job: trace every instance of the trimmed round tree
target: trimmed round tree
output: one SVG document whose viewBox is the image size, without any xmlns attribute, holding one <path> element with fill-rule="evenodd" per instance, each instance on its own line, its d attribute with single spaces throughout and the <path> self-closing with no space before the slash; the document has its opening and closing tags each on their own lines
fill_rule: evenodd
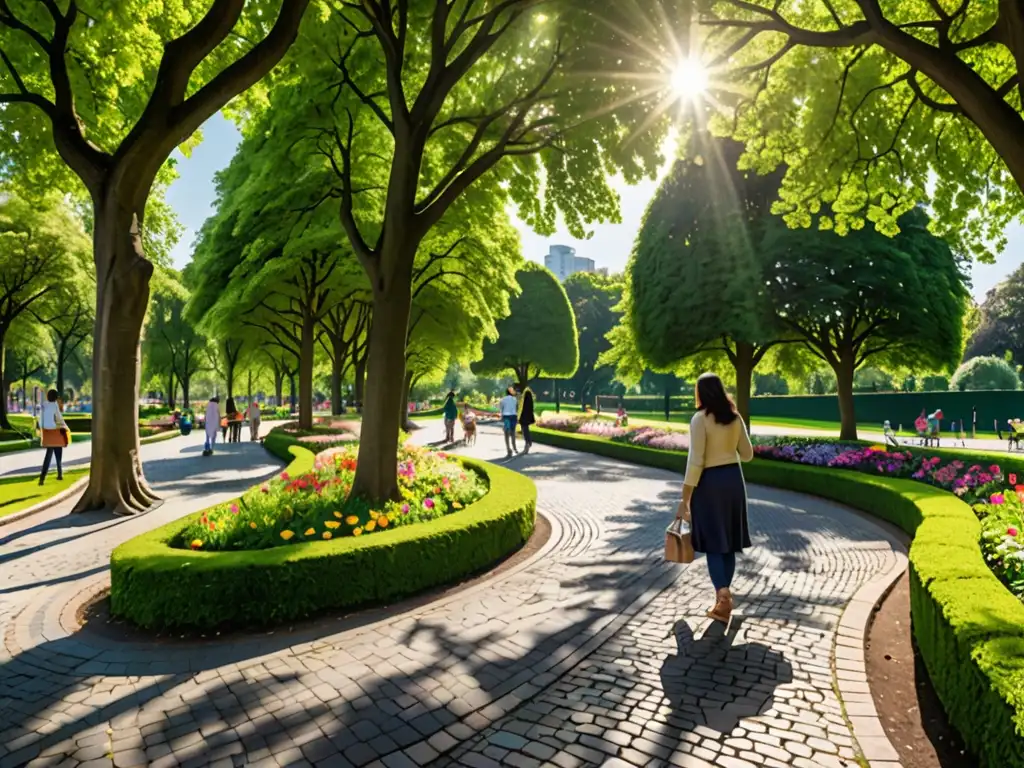
<svg viewBox="0 0 1024 768">
<path fill-rule="evenodd" d="M 510 314 L 496 323 L 498 338 L 484 343 L 483 358 L 472 365 L 473 373 L 486 376 L 497 376 L 512 372 L 521 387 L 525 387 L 529 380 L 541 376 L 556 378 L 569 378 L 576 372 L 579 362 L 578 336 L 573 311 L 564 289 L 551 272 L 535 262 L 526 262 L 515 274 L 521 293 L 510 301 Z"/>
<path fill-rule="evenodd" d="M 772 346 L 785 336 L 776 325 L 764 285 L 765 254 L 758 244 L 778 188 L 779 174 L 763 177 L 736 169 L 742 146 L 734 142 L 697 135 L 688 159 L 677 161 L 658 190 L 646 212 L 628 268 L 626 316 L 640 356 L 655 370 L 674 370 L 686 359 L 698 355 L 724 356 L 735 369 L 737 408 L 748 422 L 752 371 Z"/>
<path fill-rule="evenodd" d="M 980 356 L 969 359 L 958 368 L 950 381 L 949 388 L 955 391 L 1004 390 L 1020 390 L 1020 380 L 1013 366 L 1004 359 L 993 356 Z"/>
</svg>

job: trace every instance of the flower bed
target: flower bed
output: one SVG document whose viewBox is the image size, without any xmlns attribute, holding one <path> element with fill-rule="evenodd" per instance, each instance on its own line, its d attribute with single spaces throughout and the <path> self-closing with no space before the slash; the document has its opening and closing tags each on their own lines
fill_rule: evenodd
<svg viewBox="0 0 1024 768">
<path fill-rule="evenodd" d="M 127 541 L 115 549 L 111 559 L 111 613 L 147 628 L 190 628 L 206 630 L 227 626 L 268 625 L 304 617 L 326 610 L 383 604 L 439 585 L 454 583 L 492 565 L 525 544 L 534 528 L 537 490 L 531 480 L 510 470 L 463 458 L 461 464 L 468 477 L 471 472 L 490 491 L 458 512 L 421 520 L 417 525 L 389 525 L 370 536 L 338 535 L 326 523 L 339 520 L 331 514 L 317 537 L 294 535 L 287 546 L 219 551 L 171 546 L 187 537 L 186 532 L 213 510 L 197 513 Z M 293 459 L 286 471 L 289 478 L 300 478 L 316 472 L 314 454 L 285 433 L 274 431 L 264 444 L 271 452 Z M 339 454 L 321 454 L 322 461 L 336 461 Z M 328 541 L 323 536 L 324 531 L 333 533 Z M 446 469 L 452 460 L 441 458 Z"/>
<path fill-rule="evenodd" d="M 911 606 L 914 635 L 935 688 L 953 724 L 982 765 L 1024 768 L 1024 606 L 992 573 L 981 552 L 982 524 L 964 501 L 940 487 L 930 487 L 919 479 L 892 476 L 876 471 L 872 474 L 803 463 L 758 458 L 743 467 L 749 482 L 802 492 L 833 499 L 896 524 L 913 537 L 909 554 L 911 578 Z M 655 467 L 681 471 L 685 455 L 593 437 L 538 428 L 533 433 L 535 441 Z"/>
<path fill-rule="evenodd" d="M 357 445 L 351 445 L 320 451 L 309 470 L 296 474 L 286 471 L 244 494 L 240 499 L 206 510 L 184 527 L 170 544 L 175 547 L 214 551 L 263 549 L 321 539 L 369 534 L 400 526 L 436 519 L 478 501 L 488 490 L 480 474 L 452 457 L 410 445 L 403 446 L 398 457 L 401 500 L 374 506 L 349 495 L 357 464 Z"/>
<path fill-rule="evenodd" d="M 612 420 L 582 414 L 566 415 L 544 413 L 539 423 L 541 428 L 574 434 L 579 434 L 605 438 L 624 443 L 670 451 L 688 451 L 688 436 L 684 431 L 647 426 L 619 426 Z"/>
</svg>

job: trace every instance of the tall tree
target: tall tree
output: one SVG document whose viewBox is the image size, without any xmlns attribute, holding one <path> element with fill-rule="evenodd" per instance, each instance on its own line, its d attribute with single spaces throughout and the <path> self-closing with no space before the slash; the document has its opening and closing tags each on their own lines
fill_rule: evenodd
<svg viewBox="0 0 1024 768">
<path fill-rule="evenodd" d="M 831 218 L 841 233 L 868 220 L 894 235 L 898 217 L 926 200 L 944 215 L 932 225 L 981 254 L 987 251 L 986 239 L 1004 243 L 1004 225 L 1024 209 L 1024 114 L 1024 4 L 1013 0 L 927 0 L 896 2 L 873 0 L 703 0 L 701 22 L 714 33 L 705 55 L 714 76 L 730 82 L 723 89 L 744 94 L 739 100 L 722 95 L 736 110 L 725 127 L 748 144 L 747 162 L 763 170 L 788 164 L 780 208 L 793 224 L 807 225 L 822 203 L 834 203 Z"/>
<path fill-rule="evenodd" d="M 735 371 L 736 403 L 741 416 L 748 422 L 753 371 L 767 352 L 786 336 L 775 320 L 765 282 L 765 268 L 776 257 L 760 245 L 779 186 L 779 174 L 764 177 L 736 169 L 742 146 L 730 140 L 715 140 L 699 132 L 684 159 L 678 160 L 663 181 L 645 213 L 627 271 L 631 312 L 623 321 L 630 323 L 639 354 L 657 370 L 675 369 L 693 355 L 717 353 L 726 358 Z"/>
<path fill-rule="evenodd" d="M 148 302 L 153 265 L 144 252 L 147 202 L 170 152 L 190 138 L 203 122 L 270 72 L 292 44 L 309 0 L 221 0 L 176 3 L 171 10 L 163 4 L 124 1 L 103 9 L 81 8 L 78 0 L 47 0 L 34 3 L 0 3 L 0 46 L 4 67 L 0 72 L 0 153 L 6 173 L 20 173 L 36 185 L 43 182 L 77 194 L 81 188 L 68 177 L 73 174 L 85 189 L 92 206 L 93 253 L 97 278 L 93 397 L 92 456 L 88 488 L 75 509 L 109 508 L 122 515 L 143 511 L 156 499 L 142 476 L 136 415 L 139 380 L 139 341 Z M 54 149 L 65 166 L 55 162 Z"/>
<path fill-rule="evenodd" d="M 577 332 L 573 313 L 564 289 L 549 270 L 533 262 L 525 262 L 516 274 L 520 292 L 510 303 L 510 315 L 497 323 L 497 339 L 483 345 L 483 357 L 472 366 L 474 372 L 483 375 L 502 375 L 510 372 L 514 374 L 519 385 L 525 387 L 530 380 L 538 377 L 567 378 L 574 374 L 579 364 L 579 352 Z"/>
<path fill-rule="evenodd" d="M 995 355 L 1000 357 L 1009 352 L 1015 364 L 1024 366 L 1024 266 L 1020 266 L 989 292 L 981 306 L 978 325 L 970 336 L 965 354 L 966 358 Z"/>
<path fill-rule="evenodd" d="M 583 402 L 588 394 L 601 394 L 607 390 L 614 375 L 613 367 L 603 365 L 599 362 L 601 355 L 609 349 L 611 344 L 606 337 L 619 320 L 619 315 L 615 310 L 622 297 L 622 279 L 618 277 L 605 277 L 597 274 L 580 272 L 572 275 L 564 282 L 564 288 L 573 310 L 579 338 L 580 363 L 577 371 L 566 386 L 577 393 L 579 402 Z"/>
<path fill-rule="evenodd" d="M 890 359 L 928 369 L 953 368 L 959 361 L 963 347 L 963 317 L 968 295 L 962 267 L 946 243 L 929 232 L 927 216 L 918 208 L 900 218 L 901 233 L 893 239 L 867 228 L 841 237 L 827 230 L 791 230 L 780 220 L 773 221 L 762 247 L 774 256 L 775 266 L 766 274 L 769 293 L 780 322 L 803 341 L 804 345 L 835 372 L 837 380 L 842 439 L 856 439 L 857 429 L 853 397 L 854 373 L 865 361 Z"/>
<path fill-rule="evenodd" d="M 7 356 L 3 353 L 12 325 L 30 316 L 41 324 L 48 317 L 60 314 L 60 303 L 73 282 L 82 279 L 87 272 L 88 242 L 81 224 L 63 204 L 51 198 L 34 205 L 5 192 L 5 198 L 0 204 L 0 380 L 5 379 L 3 368 Z M 5 398 L 0 404 L 0 428 L 10 429 Z"/>
<path fill-rule="evenodd" d="M 144 352 L 148 368 L 155 373 L 163 373 L 170 381 L 180 383 L 183 407 L 190 408 L 191 383 L 194 376 L 208 366 L 210 357 L 209 342 L 186 314 L 188 295 L 187 289 L 178 281 L 176 275 L 168 271 L 166 280 L 162 279 L 150 309 L 145 333 Z"/>
<path fill-rule="evenodd" d="M 68 365 L 72 359 L 87 350 L 91 353 L 92 346 L 89 342 L 92 336 L 94 324 L 94 313 L 92 303 L 95 288 L 78 281 L 65 286 L 53 296 L 54 301 L 44 321 L 49 329 L 54 349 L 55 389 L 65 398 L 66 386 L 65 379 Z"/>
<path fill-rule="evenodd" d="M 370 279 L 374 308 L 367 365 L 374 382 L 366 391 L 363 432 L 353 493 L 374 499 L 397 498 L 398 486 L 395 461 L 416 261 L 423 241 L 460 199 L 473 198 L 480 216 L 516 203 L 521 218 L 542 231 L 553 231 L 559 210 L 571 232 L 583 237 L 585 222 L 617 216 L 617 199 L 608 184 L 608 173 L 618 169 L 628 182 L 654 173 L 660 162 L 659 149 L 670 121 L 666 100 L 674 56 L 667 26 L 685 0 L 664 0 L 659 14 L 571 0 L 430 0 L 396 5 L 389 0 L 341 4 L 317 32 L 318 57 L 305 57 L 294 81 L 271 96 L 272 108 L 282 116 L 281 135 L 293 144 L 305 134 L 335 174 L 339 216 L 353 251 Z M 647 46 L 637 33 L 662 34 L 664 45 Z M 636 81 L 616 78 L 624 69 L 635 70 Z M 310 95 L 332 92 L 331 102 Z"/>
</svg>

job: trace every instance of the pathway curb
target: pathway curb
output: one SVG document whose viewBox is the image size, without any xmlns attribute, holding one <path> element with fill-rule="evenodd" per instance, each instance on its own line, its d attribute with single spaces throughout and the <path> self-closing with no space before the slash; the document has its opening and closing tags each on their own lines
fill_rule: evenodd
<svg viewBox="0 0 1024 768">
<path fill-rule="evenodd" d="M 37 513 L 45 511 L 63 502 L 83 489 L 89 480 L 89 476 L 88 475 L 78 480 L 67 489 L 31 507 L 16 513 L 0 518 L 0 527 L 14 523 Z"/>
<path fill-rule="evenodd" d="M 897 565 L 886 573 L 875 576 L 860 587 L 844 609 L 837 628 L 833 650 L 833 680 L 847 720 L 860 754 L 871 768 L 901 768 L 900 757 L 887 735 L 877 712 L 866 671 L 865 647 L 874 612 L 909 566 L 906 552 L 896 550 Z"/>
</svg>

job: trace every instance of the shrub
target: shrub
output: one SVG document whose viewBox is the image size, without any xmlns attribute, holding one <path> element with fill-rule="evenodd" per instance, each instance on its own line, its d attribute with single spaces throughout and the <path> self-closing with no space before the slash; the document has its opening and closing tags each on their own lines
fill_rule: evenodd
<svg viewBox="0 0 1024 768">
<path fill-rule="evenodd" d="M 168 543 L 201 512 L 132 539 L 117 548 L 111 558 L 111 612 L 148 628 L 186 627 L 208 629 L 224 625 L 263 625 L 301 618 L 329 609 L 377 605 L 466 577 L 489 566 L 521 546 L 529 538 L 535 523 L 536 488 L 530 479 L 500 467 L 466 459 L 462 463 L 487 478 L 491 492 L 463 511 L 417 525 L 402 527 L 369 537 L 350 537 L 254 551 L 209 552 L 173 549 Z M 286 471 L 297 476 L 312 467 L 313 453 L 293 446 L 294 460 Z"/>
<path fill-rule="evenodd" d="M 1014 368 L 1006 361 L 998 357 L 990 356 L 974 357 L 962 364 L 954 374 L 950 382 L 949 389 L 956 391 L 981 390 L 1015 390 L 1020 389 L 1020 380 Z"/>
<path fill-rule="evenodd" d="M 950 389 L 950 382 L 948 377 L 943 375 L 927 375 L 922 378 L 920 390 L 926 392 L 946 391 Z"/>
<path fill-rule="evenodd" d="M 979 544 L 981 524 L 969 506 L 945 490 L 910 480 L 756 458 L 743 468 L 748 481 L 833 499 L 896 524 L 913 537 L 910 550 L 911 606 L 914 634 L 934 686 L 952 722 L 982 765 L 1003 768 L 1024 768 L 1024 605 L 1001 584 L 985 563 Z M 681 471 L 684 459 L 679 454 L 578 435 L 554 432 L 541 428 L 533 431 L 536 441 L 589 452 L 639 464 Z"/>
</svg>

